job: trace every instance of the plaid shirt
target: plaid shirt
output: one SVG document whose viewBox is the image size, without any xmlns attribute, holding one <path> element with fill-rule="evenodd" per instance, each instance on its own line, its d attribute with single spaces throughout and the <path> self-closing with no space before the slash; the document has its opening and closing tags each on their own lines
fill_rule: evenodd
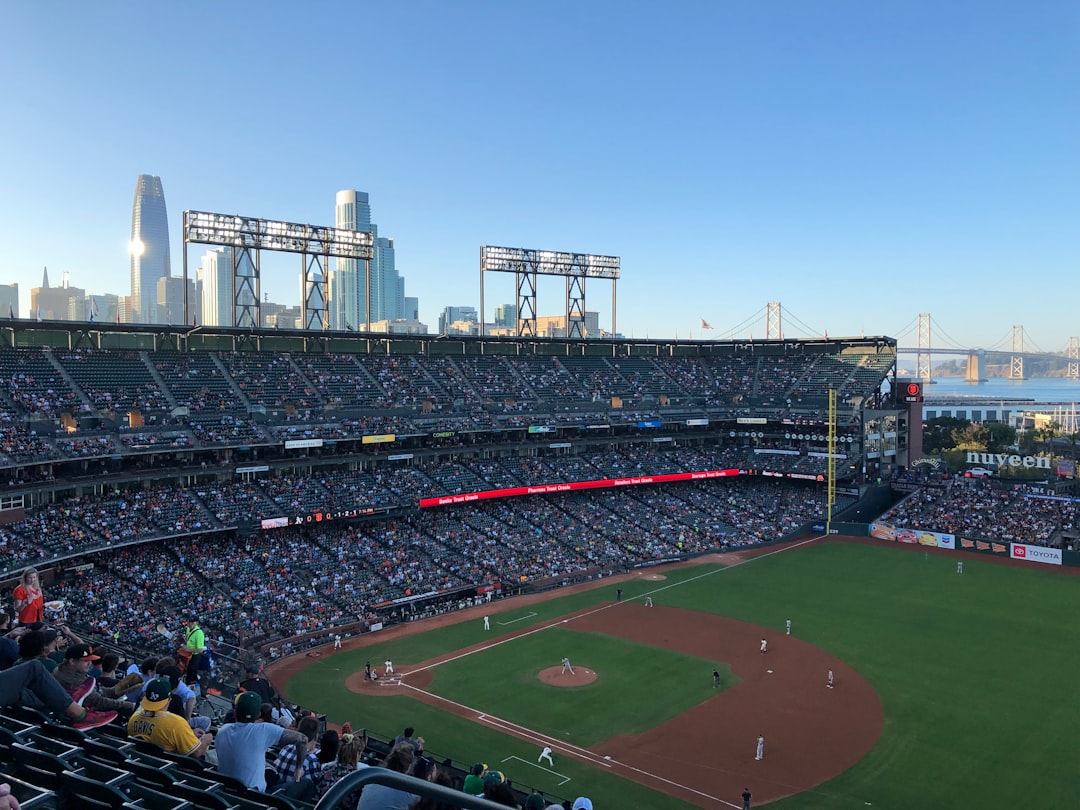
<svg viewBox="0 0 1080 810">
<path fill-rule="evenodd" d="M 281 749 L 273 765 L 280 783 L 292 782 L 296 771 L 298 750 L 302 746 L 290 745 Z M 302 777 L 307 777 L 311 779 L 315 786 L 317 793 L 321 790 L 322 782 L 322 767 L 315 753 L 306 753 Z"/>
</svg>

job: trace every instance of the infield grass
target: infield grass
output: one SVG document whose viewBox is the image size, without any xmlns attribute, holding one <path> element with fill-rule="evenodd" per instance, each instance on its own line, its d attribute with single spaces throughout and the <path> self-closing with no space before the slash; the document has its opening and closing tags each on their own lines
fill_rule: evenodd
<svg viewBox="0 0 1080 810">
<path fill-rule="evenodd" d="M 996 565 L 965 556 L 965 574 L 955 574 L 955 559 L 882 545 L 826 543 L 757 558 L 725 570 L 712 566 L 663 571 L 669 578 L 662 582 L 633 581 L 622 585 L 625 600 L 653 590 L 658 604 L 716 613 L 782 630 L 786 618 L 792 619 L 794 634 L 835 654 L 867 678 L 882 698 L 886 725 L 878 744 L 854 768 L 815 789 L 771 805 L 779 810 L 881 808 L 1071 808 L 1080 805 L 1080 767 L 1075 764 L 1080 634 L 1075 618 L 1080 606 L 1080 579 L 1055 572 Z M 613 588 L 603 587 L 498 616 L 499 621 L 522 620 L 486 634 L 477 620 L 318 661 L 287 686 L 291 699 L 391 737 L 413 724 L 437 752 L 465 762 L 515 757 L 505 766 L 516 780 L 567 796 L 586 794 L 602 807 L 675 808 L 688 806 L 563 757 L 559 778 L 533 767 L 537 747 L 403 697 L 365 697 L 345 691 L 343 678 L 370 660 L 419 661 L 481 642 L 503 629 L 540 625 L 567 613 L 614 598 Z M 591 642 L 581 662 L 601 672 L 635 671 L 643 653 L 630 644 L 557 631 L 537 633 L 506 645 L 471 674 L 471 656 L 448 666 L 431 688 L 476 702 L 488 693 L 504 718 L 533 728 L 548 719 L 550 728 L 576 734 L 585 746 L 599 732 L 575 715 L 573 724 L 554 716 L 544 691 L 518 689 L 522 660 L 559 661 L 569 645 L 542 639 L 577 635 Z M 693 705 L 701 685 L 693 678 L 680 698 Z M 579 710 L 618 715 L 621 708 L 604 705 Z M 667 651 L 647 650 L 645 661 Z"/>
</svg>

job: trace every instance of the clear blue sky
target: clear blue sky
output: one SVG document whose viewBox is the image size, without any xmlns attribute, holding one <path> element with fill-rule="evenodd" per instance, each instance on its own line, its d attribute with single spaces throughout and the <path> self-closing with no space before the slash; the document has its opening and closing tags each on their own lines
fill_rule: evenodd
<svg viewBox="0 0 1080 810">
<path fill-rule="evenodd" d="M 921 311 L 963 345 L 996 345 L 1021 323 L 1032 346 L 1059 351 L 1080 329 L 1080 4 L 1075 0 L 878 0 L 784 0 L 651 3 L 637 2 L 225 2 L 8 2 L 0 29 L 0 191 L 0 281 L 21 283 L 24 315 L 46 264 L 53 284 L 69 271 L 72 284 L 94 293 L 130 291 L 127 248 L 135 180 L 141 172 L 161 175 L 170 215 L 174 275 L 181 271 L 180 213 L 188 208 L 332 225 L 337 189 L 369 191 L 380 235 L 394 237 L 407 294 L 420 297 L 422 319 L 434 327 L 443 305 L 479 305 L 479 245 L 488 244 L 613 254 L 623 258 L 618 294 L 618 330 L 640 337 L 763 335 L 765 302 L 783 302 L 786 335 L 904 334 Z M 265 262 L 263 290 L 280 303 L 299 303 L 298 258 Z M 564 289 L 554 280 L 539 287 L 540 315 L 564 310 Z M 488 276 L 487 308 L 513 299 L 513 276 Z M 588 285 L 587 302 L 609 328 L 610 283 Z M 203 248 L 192 246 L 188 265 L 193 275 Z"/>
</svg>

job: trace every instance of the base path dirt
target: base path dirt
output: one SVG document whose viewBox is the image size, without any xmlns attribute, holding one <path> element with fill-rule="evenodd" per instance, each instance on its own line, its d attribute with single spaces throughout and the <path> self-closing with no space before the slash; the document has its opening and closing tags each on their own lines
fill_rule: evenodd
<svg viewBox="0 0 1080 810">
<path fill-rule="evenodd" d="M 741 807 L 740 794 L 749 786 L 756 805 L 813 788 L 854 765 L 875 743 L 883 728 L 883 708 L 874 690 L 858 673 L 820 648 L 778 631 L 719 616 L 665 607 L 645 607 L 640 600 L 613 601 L 608 605 L 569 615 L 561 628 L 601 633 L 728 664 L 740 682 L 642 734 L 617 736 L 584 750 L 547 740 L 557 754 L 607 766 L 619 775 L 703 808 Z M 368 694 L 403 694 L 479 721 L 477 713 L 426 692 L 437 660 L 396 666 L 397 676 L 373 683 L 363 681 L 363 671 L 348 678 L 348 688 Z M 462 621 L 474 620 L 568 593 L 562 591 L 512 599 L 385 630 L 345 642 L 350 649 Z M 287 685 L 288 679 L 311 662 L 301 654 L 273 664 L 268 672 L 279 688 Z M 656 576 L 653 570 L 573 586 L 575 590 L 614 586 L 634 577 Z M 526 729 L 506 727 L 505 732 L 535 742 L 538 737 Z M 757 735 L 765 736 L 765 758 L 755 761 Z M 746 558 L 728 553 L 717 560 L 730 565 Z M 491 642 L 521 634 L 492 632 Z M 826 686 L 829 669 L 834 672 L 835 688 Z M 760 654 L 761 638 L 768 641 L 768 652 Z M 658 688 L 662 688 L 664 673 L 656 672 Z M 711 683 L 711 670 L 700 675 Z"/>
</svg>

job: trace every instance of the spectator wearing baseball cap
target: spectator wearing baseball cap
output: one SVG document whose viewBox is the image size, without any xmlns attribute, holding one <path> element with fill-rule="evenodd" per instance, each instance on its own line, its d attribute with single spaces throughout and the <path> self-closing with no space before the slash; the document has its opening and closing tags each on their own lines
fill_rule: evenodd
<svg viewBox="0 0 1080 810">
<path fill-rule="evenodd" d="M 132 715 L 127 724 L 128 735 L 134 738 L 150 741 L 162 746 L 166 751 L 197 757 L 203 757 L 213 740 L 213 736 L 210 732 L 200 733 L 194 731 L 182 716 L 167 711 L 172 692 L 172 685 L 168 677 L 158 677 L 147 684 L 138 711 Z"/>
<path fill-rule="evenodd" d="M 572 810 L 593 810 L 593 804 L 589 798 L 585 797 L 579 797 L 573 802 Z"/>
<path fill-rule="evenodd" d="M 265 770 L 266 764 L 266 752 L 276 744 L 306 746 L 307 738 L 297 731 L 287 730 L 276 724 L 264 722 L 261 717 L 262 700 L 253 692 L 241 692 L 235 697 L 233 710 L 235 721 L 222 726 L 215 738 L 215 745 L 218 757 L 218 770 L 224 774 L 240 780 L 250 789 L 264 792 L 266 788 Z"/>
<path fill-rule="evenodd" d="M 100 711 L 115 711 L 125 718 L 130 717 L 136 707 L 131 702 L 121 699 L 129 692 L 138 689 L 141 685 L 141 678 L 137 676 L 128 676 L 115 686 L 103 689 L 97 689 L 96 679 L 88 674 L 92 664 L 100 660 L 100 656 L 95 653 L 91 645 L 80 643 L 69 646 L 65 652 L 63 662 L 53 671 L 53 675 L 63 688 L 71 695 L 73 700 L 89 709 Z"/>
<path fill-rule="evenodd" d="M 483 776 L 483 797 L 495 803 L 513 807 L 517 807 L 517 802 L 515 794 L 506 782 L 505 774 L 497 770 L 488 770 Z"/>
</svg>

